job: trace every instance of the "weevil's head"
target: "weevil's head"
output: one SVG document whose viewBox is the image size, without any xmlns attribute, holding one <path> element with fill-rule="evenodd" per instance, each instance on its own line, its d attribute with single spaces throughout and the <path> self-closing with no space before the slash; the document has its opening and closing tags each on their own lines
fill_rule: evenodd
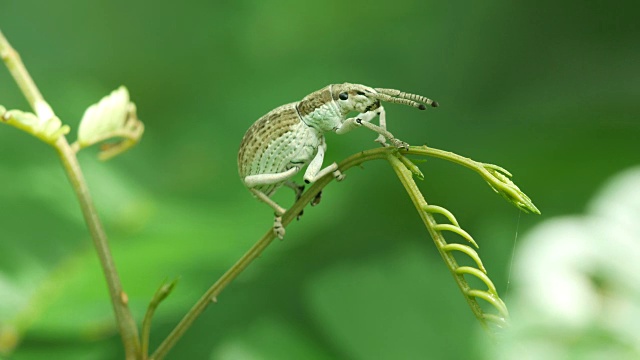
<svg viewBox="0 0 640 360">
<path fill-rule="evenodd" d="M 374 110 L 380 107 L 382 101 L 401 104 L 411 106 L 424 111 L 428 106 L 437 107 L 438 103 L 423 96 L 407 93 L 392 89 L 377 88 L 373 88 L 358 84 L 344 83 L 342 84 L 336 84 L 331 86 L 331 93 L 334 101 L 339 107 L 343 115 L 345 115 L 350 112 L 355 111 L 362 113 Z"/>
<path fill-rule="evenodd" d="M 331 91 L 334 102 L 338 105 L 343 115 L 354 111 L 362 113 L 374 110 L 380 107 L 380 99 L 376 96 L 377 92 L 372 88 L 363 85 L 347 83 L 332 85 Z"/>
</svg>

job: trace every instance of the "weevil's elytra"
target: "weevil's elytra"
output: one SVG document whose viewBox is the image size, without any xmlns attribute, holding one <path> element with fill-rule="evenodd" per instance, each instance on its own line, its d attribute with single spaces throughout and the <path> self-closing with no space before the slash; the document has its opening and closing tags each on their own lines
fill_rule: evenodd
<svg viewBox="0 0 640 360">
<path fill-rule="evenodd" d="M 324 133 L 331 131 L 339 134 L 343 134 L 357 127 L 364 126 L 379 134 L 376 141 L 387 147 L 387 140 L 395 147 L 407 147 L 407 144 L 395 138 L 386 128 L 386 113 L 380 102 L 398 103 L 425 110 L 427 105 L 437 107 L 438 103 L 422 96 L 403 92 L 393 89 L 373 88 L 357 84 L 344 83 L 330 85 L 308 95 L 299 101 L 281 106 L 269 112 L 257 120 L 247 131 L 243 137 L 238 155 L 238 166 L 239 174 L 244 183 L 256 197 L 274 209 L 276 216 L 274 223 L 274 231 L 281 239 L 284 235 L 284 229 L 281 223 L 281 216 L 286 210 L 269 197 L 284 184 L 296 191 L 297 197 L 301 194 L 301 187 L 289 180 L 305 166 L 304 182 L 311 183 L 330 173 L 339 181 L 345 177 L 339 170 L 336 163 L 322 168 L 326 146 Z M 379 126 L 369 122 L 379 116 Z M 347 118 L 347 115 L 352 112 L 358 112 L 358 116 Z"/>
</svg>

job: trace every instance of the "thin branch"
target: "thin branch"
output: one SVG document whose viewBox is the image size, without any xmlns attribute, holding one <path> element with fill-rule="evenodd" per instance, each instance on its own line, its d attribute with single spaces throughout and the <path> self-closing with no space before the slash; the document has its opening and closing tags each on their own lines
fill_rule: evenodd
<svg viewBox="0 0 640 360">
<path fill-rule="evenodd" d="M 149 305 L 142 324 L 141 339 L 142 356 L 144 360 L 148 358 L 149 341 L 150 337 L 151 324 L 154 313 L 157 308 L 161 302 L 168 297 L 177 283 L 177 279 L 169 283 L 164 282 L 156 292 L 152 298 Z"/>
<path fill-rule="evenodd" d="M 106 234 L 99 218 L 75 153 L 70 147 L 65 137 L 60 137 L 55 145 L 56 149 L 78 199 L 82 212 L 95 246 L 108 286 L 111 300 L 126 353 L 127 359 L 136 359 L 140 351 L 140 346 L 137 326 L 129 309 L 127 296 L 123 289 L 108 243 Z"/>
<path fill-rule="evenodd" d="M 26 69 L 18 53 L 13 48 L 0 30 L 0 55 L 27 100 L 34 111 L 37 111 L 37 102 L 44 102 L 43 97 L 33 80 Z"/>
<path fill-rule="evenodd" d="M 128 307 L 127 295 L 123 290 L 113 259 L 102 224 L 99 219 L 85 180 L 76 157 L 64 136 L 60 136 L 53 145 L 58 154 L 76 195 L 99 257 L 107 283 L 112 304 L 114 309 L 116 320 L 122 339 L 127 359 L 137 359 L 140 352 L 140 346 L 137 326 Z M 23 93 L 41 121 L 47 120 L 54 116 L 51 110 L 26 69 L 18 54 L 10 45 L 0 31 L 0 54 Z"/>
<path fill-rule="evenodd" d="M 270 229 L 213 285 L 207 291 L 187 313 L 160 345 L 149 359 L 160 360 L 164 358 L 202 312 L 213 302 L 217 302 L 217 298 L 224 288 L 242 273 L 252 261 L 259 257 L 275 238 L 274 232 Z M 401 168 L 402 162 L 394 154 L 407 154 L 436 157 L 462 165 L 477 172 L 486 179 L 491 176 L 485 168 L 485 164 L 477 162 L 450 152 L 426 147 L 418 147 L 412 146 L 407 150 L 401 150 L 391 147 L 384 147 L 360 152 L 351 156 L 340 163 L 338 168 L 342 172 L 368 161 L 378 159 L 386 159 L 391 162 L 394 170 Z M 320 191 L 335 178 L 329 174 L 314 183 L 301 197 L 282 217 L 282 223 L 285 228 Z M 451 254 L 444 254 L 442 250 L 447 244 L 439 233 L 435 229 L 436 223 L 432 216 L 420 208 L 419 211 L 428 228 L 431 235 L 434 239 L 443 258 L 449 268 L 454 269 L 459 267 Z M 412 172 L 419 172 L 415 176 L 421 176 L 419 170 L 414 169 L 410 170 L 403 166 L 406 172 L 397 173 L 406 189 L 415 189 L 408 192 L 416 205 L 421 204 L 428 206 L 420 194 L 416 184 L 411 177 Z M 479 305 L 474 298 L 466 295 L 471 289 L 464 279 L 461 274 L 453 272 L 453 276 L 463 292 L 472 310 L 486 327 L 486 319 Z M 393 165 L 396 160 L 401 164 Z"/>
<path fill-rule="evenodd" d="M 183 335 L 201 313 L 213 302 L 217 302 L 217 298 L 224 288 L 246 269 L 251 262 L 261 255 L 264 250 L 271 244 L 275 237 L 271 228 L 213 285 L 206 292 L 188 312 L 152 355 L 150 359 L 157 360 L 163 359 L 169 351 Z M 333 180 L 333 176 L 329 175 L 320 179 L 311 186 L 301 197 L 282 217 L 282 224 L 286 227 L 303 209 L 306 205 L 310 203 L 321 190 Z M 375 159 L 384 159 L 388 151 L 394 149 L 381 148 L 362 152 L 352 156 L 340 163 L 339 169 L 343 172 L 364 162 Z"/>
</svg>

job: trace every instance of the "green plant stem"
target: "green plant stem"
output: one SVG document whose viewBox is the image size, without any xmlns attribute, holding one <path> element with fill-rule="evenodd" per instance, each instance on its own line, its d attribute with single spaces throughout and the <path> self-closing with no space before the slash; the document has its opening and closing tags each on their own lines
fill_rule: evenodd
<svg viewBox="0 0 640 360">
<path fill-rule="evenodd" d="M 438 224 L 431 214 L 424 210 L 428 204 L 413 179 L 413 175 L 401 161 L 393 154 L 389 153 L 387 159 L 397 176 L 409 195 L 435 244 L 447 267 L 450 269 L 451 273 L 466 299 L 472 311 L 481 323 L 485 329 L 488 329 L 483 313 L 482 309 L 474 297 L 468 296 L 471 288 L 462 275 L 455 272 L 459 267 L 455 259 L 452 254 L 444 250 L 447 243 L 442 234 L 435 229 Z"/>
<path fill-rule="evenodd" d="M 81 209 L 97 251 L 107 283 L 118 326 L 122 339 L 127 359 L 138 359 L 140 348 L 137 326 L 128 307 L 126 294 L 123 290 L 108 244 L 106 235 L 99 219 L 75 153 L 71 149 L 65 137 L 61 135 L 54 145 L 80 204 Z M 21 60 L 19 55 L 10 45 L 4 35 L 0 31 L 0 55 L 29 103 L 37 114 L 40 104 L 47 104 Z"/>
<path fill-rule="evenodd" d="M 142 359 L 144 360 L 148 359 L 148 354 L 151 325 L 152 319 L 155 312 L 160 303 L 169 296 L 173 289 L 177 283 L 177 279 L 169 283 L 163 283 L 159 289 L 155 293 L 151 300 L 144 318 L 142 323 L 141 338 Z"/>
<path fill-rule="evenodd" d="M 428 156 L 442 159 L 465 167 L 475 171 L 484 178 L 488 178 L 493 176 L 484 167 L 485 164 L 475 161 L 471 159 L 454 153 L 425 146 L 412 146 L 406 151 L 402 151 L 400 152 L 412 155 Z"/>
<path fill-rule="evenodd" d="M 276 237 L 271 229 L 257 242 L 213 285 L 207 291 L 187 313 L 160 345 L 149 359 L 162 360 L 197 318 L 208 306 L 212 302 L 217 301 L 217 296 L 223 291 L 225 287 L 246 269 L 251 262 L 261 255 L 261 254 Z M 453 153 L 423 146 L 419 147 L 412 146 L 407 150 L 400 150 L 388 147 L 378 148 L 360 152 L 351 156 L 340 163 L 339 168 L 342 172 L 368 161 L 378 159 L 387 159 L 395 153 L 436 157 L 462 165 L 482 174 L 486 171 L 480 163 Z M 285 228 L 319 192 L 334 179 L 330 174 L 316 181 L 282 217 L 282 223 Z M 431 235 L 437 234 L 434 240 L 439 237 L 441 245 L 447 245 L 442 237 L 433 227 L 436 223 L 432 216 L 428 214 L 422 215 L 425 211 L 420 210 L 421 216 L 427 216 L 429 223 L 428 227 Z M 413 186 L 409 192 L 410 196 L 419 196 L 415 201 L 421 201 L 426 204 L 415 183 L 408 172 L 410 181 L 408 186 Z M 443 254 L 442 249 L 438 248 L 450 269 L 458 268 L 455 259 L 449 254 Z M 461 275 L 453 274 L 464 294 L 465 289 L 469 289 L 468 285 Z M 465 295 L 477 317 L 480 308 L 476 300 Z M 484 323 L 482 316 L 478 317 Z"/>
<path fill-rule="evenodd" d="M 60 137 L 55 146 L 61 161 L 80 204 L 82 212 L 95 246 L 108 286 L 110 296 L 119 330 L 125 349 L 127 359 L 137 359 L 140 352 L 140 346 L 137 326 L 128 306 L 127 296 L 122 287 L 103 227 L 99 219 L 85 180 L 75 154 L 69 145 L 65 137 Z"/>
<path fill-rule="evenodd" d="M 208 289 L 205 293 L 188 312 L 152 355 L 149 359 L 158 360 L 163 359 L 169 351 L 183 335 L 196 319 L 208 306 L 211 302 L 217 302 L 217 297 L 223 290 L 230 283 L 248 267 L 251 262 L 261 255 L 264 250 L 271 244 L 275 237 L 271 228 L 228 270 L 227 270 L 217 282 Z M 314 197 L 328 184 L 334 179 L 331 174 L 320 179 L 312 185 L 291 208 L 283 215 L 282 220 L 283 226 L 287 226 Z M 366 161 L 377 159 L 384 159 L 389 149 L 382 148 L 360 152 L 350 157 L 339 164 L 339 168 L 343 172 Z"/>
<path fill-rule="evenodd" d="M 40 100 L 44 101 L 43 97 L 25 67 L 18 53 L 13 49 L 8 41 L 0 29 L 0 55 L 30 105 L 32 109 L 36 110 L 36 103 Z"/>
</svg>

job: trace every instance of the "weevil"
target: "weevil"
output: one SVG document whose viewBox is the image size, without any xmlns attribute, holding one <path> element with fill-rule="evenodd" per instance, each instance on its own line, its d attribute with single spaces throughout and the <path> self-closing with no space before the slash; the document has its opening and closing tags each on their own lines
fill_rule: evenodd
<svg viewBox="0 0 640 360">
<path fill-rule="evenodd" d="M 408 148 L 408 144 L 399 140 L 386 130 L 386 114 L 381 102 L 397 103 L 425 110 L 428 106 L 437 107 L 438 103 L 423 96 L 403 92 L 395 89 L 373 88 L 358 84 L 345 83 L 329 85 L 306 96 L 302 100 L 277 107 L 260 118 L 248 129 L 242 140 L 238 155 L 238 164 L 239 174 L 243 182 L 256 198 L 270 206 L 275 212 L 273 231 L 281 240 L 284 236 L 285 231 L 281 221 L 286 210 L 270 198 L 277 189 L 284 185 L 293 189 L 298 200 L 305 188 L 290 179 L 307 165 L 303 178 L 307 185 L 328 174 L 332 174 L 339 181 L 345 178 L 335 162 L 323 168 L 322 165 L 327 147 L 323 133 L 330 132 L 343 134 L 361 126 L 366 127 L 379 134 L 376 140 L 384 146 L 394 146 L 400 148 Z M 379 117 L 380 126 L 370 123 L 375 117 Z M 347 118 L 351 112 L 358 112 L 358 116 Z M 319 196 L 311 204 L 318 204 Z"/>
</svg>

